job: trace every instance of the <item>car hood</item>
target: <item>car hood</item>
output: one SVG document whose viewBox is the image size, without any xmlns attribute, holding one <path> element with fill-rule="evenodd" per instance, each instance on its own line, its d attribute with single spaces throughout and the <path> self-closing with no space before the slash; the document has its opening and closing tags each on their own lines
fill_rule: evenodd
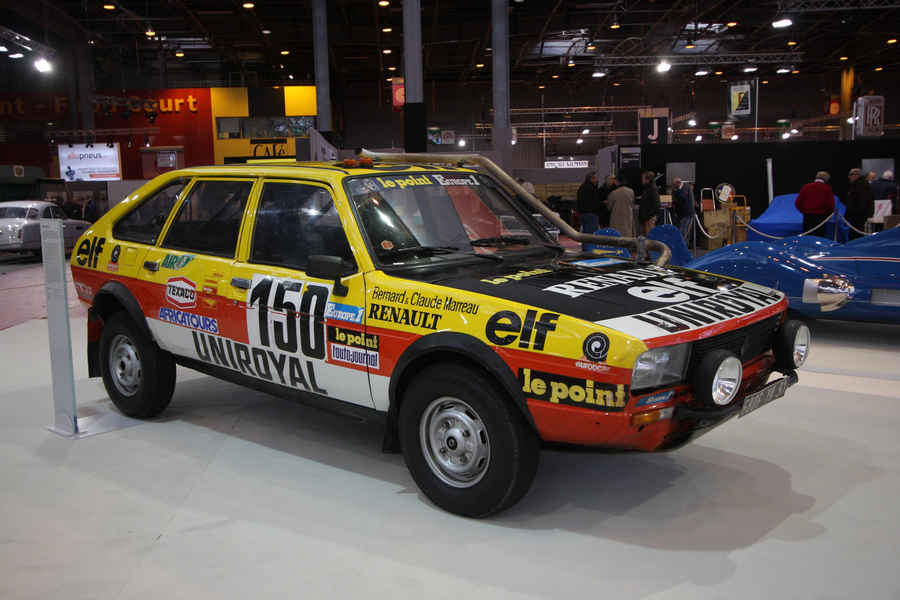
<svg viewBox="0 0 900 600">
<path fill-rule="evenodd" d="M 604 325 L 642 339 L 685 332 L 737 318 L 749 316 L 778 304 L 785 297 L 782 293 L 768 288 L 715 275 L 677 267 L 662 268 L 652 265 L 640 265 L 614 258 L 599 258 L 571 262 L 558 261 L 527 265 L 520 269 L 488 275 L 454 275 L 432 282 L 448 287 L 493 296 Z"/>
</svg>

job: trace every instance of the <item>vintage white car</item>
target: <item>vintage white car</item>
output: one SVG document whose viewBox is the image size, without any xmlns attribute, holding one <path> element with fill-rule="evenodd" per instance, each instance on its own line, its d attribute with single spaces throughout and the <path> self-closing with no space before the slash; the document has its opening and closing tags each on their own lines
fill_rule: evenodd
<svg viewBox="0 0 900 600">
<path fill-rule="evenodd" d="M 65 247 L 68 251 L 73 248 L 76 241 L 90 226 L 90 222 L 68 218 L 62 209 L 52 202 L 42 201 L 11 201 L 0 203 L 0 251 L 11 252 L 33 252 L 39 255 L 41 248 L 40 225 L 39 219 L 62 219 L 64 223 L 64 231 Z"/>
</svg>

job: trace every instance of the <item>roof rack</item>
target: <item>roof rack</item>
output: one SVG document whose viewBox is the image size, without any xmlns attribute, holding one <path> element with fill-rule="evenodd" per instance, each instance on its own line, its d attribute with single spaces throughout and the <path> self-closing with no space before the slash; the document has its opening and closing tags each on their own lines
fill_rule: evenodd
<svg viewBox="0 0 900 600">
<path fill-rule="evenodd" d="M 665 243 L 643 237 L 620 237 L 595 235 L 577 231 L 548 207 L 526 190 L 512 177 L 487 157 L 477 154 L 438 154 L 416 153 L 394 153 L 372 152 L 365 149 L 358 149 L 357 155 L 385 162 L 401 162 L 421 164 L 452 164 L 458 166 L 469 164 L 481 167 L 511 189 L 553 224 L 565 235 L 576 241 L 611 246 L 624 247 L 630 250 L 637 261 L 645 261 L 649 259 L 648 252 L 652 250 L 660 253 L 654 264 L 664 266 L 671 259 L 671 251 Z"/>
</svg>

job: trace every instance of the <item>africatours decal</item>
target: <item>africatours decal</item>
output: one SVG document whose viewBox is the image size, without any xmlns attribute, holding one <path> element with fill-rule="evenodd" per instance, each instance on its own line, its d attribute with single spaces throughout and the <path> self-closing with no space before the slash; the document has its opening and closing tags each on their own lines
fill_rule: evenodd
<svg viewBox="0 0 900 600">
<path fill-rule="evenodd" d="M 780 292 L 711 274 L 676 268 L 666 268 L 650 265 L 636 267 L 632 262 L 622 262 L 590 267 L 566 263 L 540 263 L 523 266 L 520 271 L 513 273 L 498 271 L 496 276 L 480 274 L 442 278 L 438 282 L 444 286 L 488 295 L 531 306 L 548 313 L 566 315 L 604 325 L 640 339 L 648 339 L 745 316 L 778 303 L 784 297 Z M 509 335 L 502 326 L 495 334 L 505 336 Z"/>
<path fill-rule="evenodd" d="M 608 412 L 620 412 L 624 410 L 627 399 L 627 387 L 623 384 L 614 384 L 599 382 L 589 379 L 576 378 L 524 368 L 519 370 L 519 382 L 526 397 L 553 403 Z"/>
<path fill-rule="evenodd" d="M 183 277 L 175 277 L 167 279 L 166 288 L 166 300 L 180 309 L 193 308 L 197 305 L 197 291 L 196 284 L 190 279 Z"/>
<path fill-rule="evenodd" d="M 159 310 L 158 316 L 159 320 L 190 328 L 208 332 L 215 334 L 219 333 L 218 322 L 216 318 L 191 313 L 163 306 Z"/>
</svg>

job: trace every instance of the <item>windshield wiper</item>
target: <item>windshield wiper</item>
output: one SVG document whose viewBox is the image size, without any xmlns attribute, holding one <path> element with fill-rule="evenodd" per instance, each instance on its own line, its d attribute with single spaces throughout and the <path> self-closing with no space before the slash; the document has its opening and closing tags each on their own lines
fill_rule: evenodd
<svg viewBox="0 0 900 600">
<path fill-rule="evenodd" d="M 383 252 L 381 256 L 387 256 L 392 257 L 401 256 L 409 254 L 419 254 L 436 255 L 449 254 L 459 252 L 457 248 L 449 246 L 429 246 L 413 246 L 393 249 Z"/>
<path fill-rule="evenodd" d="M 480 238 L 470 241 L 471 246 L 494 246 L 519 245 L 527 245 L 530 243 L 530 239 L 525 236 L 498 236 L 496 237 L 490 237 Z"/>
</svg>

